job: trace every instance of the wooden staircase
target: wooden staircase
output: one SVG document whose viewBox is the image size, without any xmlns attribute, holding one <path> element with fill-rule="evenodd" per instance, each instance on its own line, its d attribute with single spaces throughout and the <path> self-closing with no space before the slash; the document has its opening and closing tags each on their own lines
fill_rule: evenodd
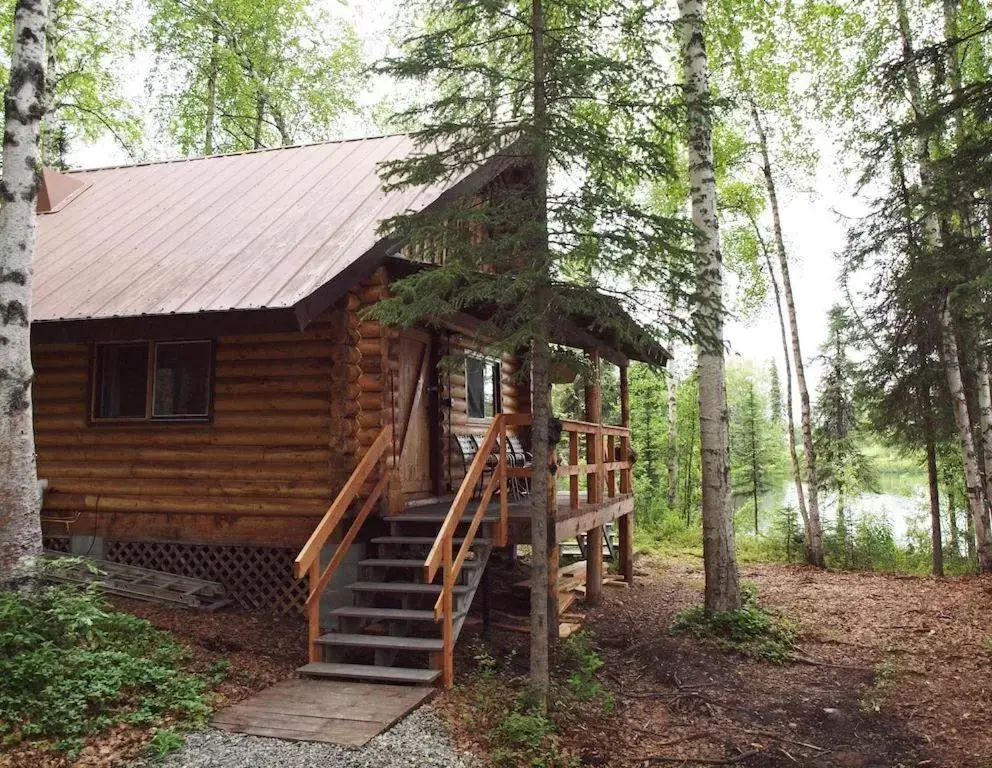
<svg viewBox="0 0 992 768">
<path fill-rule="evenodd" d="M 391 442 L 391 429 L 386 427 L 370 448 L 296 559 L 295 576 L 309 578 L 310 592 L 307 600 L 309 663 L 298 670 L 303 676 L 421 684 L 439 681 L 449 688 L 453 683 L 453 650 L 494 546 L 505 546 L 508 532 L 507 489 L 508 468 L 506 427 L 513 417 L 500 413 L 493 421 L 448 511 L 409 510 L 388 518 L 390 534 L 371 539 L 369 557 L 359 562 L 359 580 L 349 585 L 353 604 L 331 610 L 324 618 L 329 632 L 321 632 L 319 606 L 321 595 L 388 484 L 394 468 L 388 465 L 387 448 Z M 338 544 L 326 568 L 320 567 L 320 552 L 378 469 L 379 477 Z M 476 505 L 473 495 L 493 453 L 500 456 Z M 498 491 L 499 514 L 489 513 L 489 504 Z"/>
<path fill-rule="evenodd" d="M 443 584 L 423 582 L 424 562 L 436 538 L 416 535 L 425 525 L 420 515 L 416 521 L 404 521 L 402 515 L 390 519 L 391 535 L 373 538 L 370 543 L 375 555 L 359 562 L 359 580 L 349 586 L 354 604 L 329 611 L 335 626 L 332 630 L 315 638 L 323 659 L 301 667 L 299 671 L 304 676 L 342 678 L 370 681 L 430 684 L 441 678 L 443 663 L 437 658 L 445 652 L 442 626 L 436 621 L 434 607 L 443 590 Z M 456 642 L 480 583 L 492 549 L 491 538 L 475 538 L 471 544 L 472 559 L 466 561 L 457 584 L 453 588 L 453 635 Z M 439 528 L 444 518 L 439 516 L 436 522 Z"/>
</svg>

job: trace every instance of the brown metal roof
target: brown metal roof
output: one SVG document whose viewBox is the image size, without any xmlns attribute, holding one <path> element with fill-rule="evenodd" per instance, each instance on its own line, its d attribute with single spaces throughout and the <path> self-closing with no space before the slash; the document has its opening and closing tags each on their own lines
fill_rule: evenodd
<svg viewBox="0 0 992 768">
<path fill-rule="evenodd" d="M 336 278 L 350 277 L 365 255 L 384 245 L 376 230 L 379 221 L 407 210 L 418 210 L 455 191 L 456 179 L 447 184 L 385 193 L 376 172 L 380 162 L 409 155 L 415 148 L 406 134 L 209 157 L 73 172 L 71 176 L 87 185 L 72 199 L 53 212 L 40 214 L 33 294 L 34 322 L 192 314 L 247 310 L 295 308 L 302 325 L 319 309 L 314 299 Z"/>
</svg>

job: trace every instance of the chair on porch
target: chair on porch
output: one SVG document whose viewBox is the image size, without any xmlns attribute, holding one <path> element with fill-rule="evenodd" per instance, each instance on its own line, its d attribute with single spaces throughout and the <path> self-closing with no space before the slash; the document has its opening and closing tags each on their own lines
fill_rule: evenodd
<svg viewBox="0 0 992 768">
<path fill-rule="evenodd" d="M 518 468 L 531 468 L 533 464 L 533 454 L 525 450 L 520 440 L 516 435 L 507 434 L 508 454 L 511 466 Z M 519 499 L 529 494 L 529 480 L 525 478 L 512 478 L 510 492 L 513 497 Z"/>
<path fill-rule="evenodd" d="M 463 471 L 467 475 L 469 467 L 475 458 L 479 450 L 479 442 L 477 436 L 462 434 L 453 436 L 460 451 L 463 465 Z M 487 459 L 485 467 L 473 492 L 473 497 L 480 496 L 486 483 L 487 473 L 491 475 L 498 463 L 498 458 L 492 453 Z"/>
</svg>

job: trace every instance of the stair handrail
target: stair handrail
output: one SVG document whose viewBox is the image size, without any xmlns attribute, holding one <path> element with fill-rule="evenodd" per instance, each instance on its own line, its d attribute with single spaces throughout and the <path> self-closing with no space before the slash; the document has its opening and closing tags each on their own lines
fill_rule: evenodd
<svg viewBox="0 0 992 768">
<path fill-rule="evenodd" d="M 358 464 L 297 556 L 294 563 L 294 577 L 299 580 L 307 573 L 309 593 L 306 602 L 308 626 L 308 655 L 311 662 L 317 661 L 319 657 L 316 641 L 319 634 L 319 602 L 324 590 L 355 540 L 369 514 L 379 500 L 389 481 L 391 474 L 390 467 L 384 467 L 378 481 L 358 512 L 325 568 L 320 569 L 320 554 L 327 541 L 337 529 L 344 517 L 391 444 L 393 430 L 392 426 L 386 426 L 380 432 Z"/>
<path fill-rule="evenodd" d="M 500 513 L 495 534 L 496 546 L 505 546 L 508 536 L 507 461 L 507 448 L 506 415 L 501 413 L 495 416 L 471 463 L 425 560 L 424 571 L 425 583 L 432 583 L 439 569 L 443 572 L 442 588 L 434 607 L 435 622 L 442 622 L 442 682 L 447 688 L 453 684 L 453 648 L 454 644 L 453 601 L 454 588 L 466 559 L 473 545 L 475 536 L 484 518 L 497 485 L 500 489 Z M 454 535 L 472 498 L 474 489 L 498 443 L 498 461 L 483 492 L 456 556 L 453 550 Z"/>
</svg>

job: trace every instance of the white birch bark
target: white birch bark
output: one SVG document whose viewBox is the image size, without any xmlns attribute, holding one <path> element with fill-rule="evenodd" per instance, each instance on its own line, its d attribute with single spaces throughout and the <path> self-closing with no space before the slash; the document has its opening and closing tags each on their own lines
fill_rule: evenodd
<svg viewBox="0 0 992 768">
<path fill-rule="evenodd" d="M 699 385 L 703 542 L 705 581 L 705 607 L 708 612 L 732 611 L 740 607 L 739 580 L 735 552 L 729 468 L 729 421 L 725 376 L 722 260 L 713 162 L 709 83 L 703 19 L 704 0 L 678 0 L 688 122 L 688 147 L 695 247 L 697 258 L 697 290 L 699 302 L 694 314 L 695 331 L 699 337 L 697 363 Z"/>
<path fill-rule="evenodd" d="M 975 449 L 975 443 L 965 395 L 950 296 L 946 296 L 940 314 L 942 358 L 961 448 L 969 510 L 975 533 L 979 568 L 982 572 L 992 572 L 992 541 L 989 536 L 986 508 L 986 496 L 982 481 Z M 910 24 L 905 0 L 896 0 L 897 24 L 900 33 L 906 70 L 907 95 L 914 113 L 920 117 L 925 113 L 923 92 L 915 60 Z M 917 159 L 922 197 L 928 200 L 933 184 L 932 160 L 929 131 L 920 130 L 917 135 Z M 927 211 L 924 220 L 924 232 L 927 246 L 935 250 L 942 248 L 943 242 L 937 215 L 932 209 Z"/>
<path fill-rule="evenodd" d="M 36 204 L 39 176 L 38 170 L 39 128 L 44 112 L 46 48 L 45 44 L 46 0 L 17 0 L 15 8 L 14 45 L 4 111 L 5 126 L 0 201 L 0 583 L 8 581 L 17 567 L 26 565 L 41 552 L 41 530 L 37 502 L 37 484 L 31 403 L 30 310 L 32 273 L 36 242 Z"/>
<path fill-rule="evenodd" d="M 678 481 L 678 467 L 677 444 L 678 437 L 677 410 L 677 385 L 673 374 L 669 372 L 667 380 L 667 410 L 668 426 L 667 467 L 668 482 L 667 491 L 667 504 L 670 511 L 675 509 L 677 499 Z"/>
<path fill-rule="evenodd" d="M 782 280 L 782 285 L 788 317 L 797 388 L 799 393 L 804 452 L 806 463 L 808 495 L 808 508 L 804 519 L 807 562 L 811 565 L 823 568 L 825 564 L 822 541 L 822 525 L 819 507 L 818 480 L 813 442 L 812 413 L 801 348 L 796 311 L 789 268 L 789 262 L 784 240 L 777 191 L 771 164 L 767 138 L 756 104 L 752 100 L 751 105 L 752 118 L 757 135 L 762 156 L 763 173 L 773 221 L 773 229 Z M 795 441 L 790 432 L 793 452 Z M 802 484 L 797 474 L 797 487 Z"/>
</svg>

